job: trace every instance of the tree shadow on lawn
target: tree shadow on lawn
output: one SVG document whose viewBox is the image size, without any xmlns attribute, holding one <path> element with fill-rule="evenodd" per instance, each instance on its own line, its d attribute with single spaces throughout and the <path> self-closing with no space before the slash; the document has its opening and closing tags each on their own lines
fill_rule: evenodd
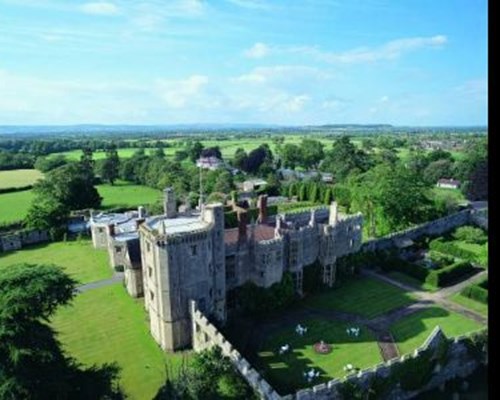
<svg viewBox="0 0 500 400">
<path fill-rule="evenodd" d="M 286 324 L 278 331 L 272 332 L 265 338 L 252 358 L 252 362 L 275 389 L 282 394 L 290 393 L 302 388 L 308 387 L 327 382 L 336 377 L 342 377 L 347 374 L 343 369 L 347 364 L 351 364 L 356 368 L 365 368 L 378 363 L 382 361 L 375 337 L 365 326 L 341 322 L 309 319 L 301 321 L 301 325 L 309 329 L 302 337 L 295 332 L 296 324 Z M 322 340 L 333 347 L 329 354 L 320 354 L 315 352 L 313 345 Z M 319 377 L 309 383 L 303 374 L 312 368 L 320 373 Z M 360 327 L 360 333 L 358 337 L 348 335 L 346 331 L 347 327 Z M 279 351 L 280 347 L 287 344 L 291 347 L 291 351 L 280 356 Z"/>
</svg>

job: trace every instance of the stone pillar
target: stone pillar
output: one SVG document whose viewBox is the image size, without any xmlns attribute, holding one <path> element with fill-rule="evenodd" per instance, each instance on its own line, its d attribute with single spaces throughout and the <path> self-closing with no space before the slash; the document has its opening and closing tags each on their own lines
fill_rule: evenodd
<svg viewBox="0 0 500 400">
<path fill-rule="evenodd" d="M 169 187 L 164 189 L 164 213 L 167 218 L 175 218 L 177 214 L 177 209 L 176 204 L 175 193 L 172 187 Z"/>
<path fill-rule="evenodd" d="M 146 217 L 146 215 L 145 208 L 143 206 L 139 206 L 138 209 L 138 218 L 141 218 L 142 219 Z"/>
<path fill-rule="evenodd" d="M 246 240 L 247 234 L 248 215 L 246 210 L 240 210 L 237 212 L 238 224 L 238 239 L 239 241 Z"/>
<path fill-rule="evenodd" d="M 330 208 L 329 221 L 329 225 L 334 226 L 337 224 L 338 220 L 338 207 L 336 202 L 335 201 L 331 203 Z"/>
<path fill-rule="evenodd" d="M 263 223 L 264 223 L 267 217 L 267 200 L 268 196 L 266 195 L 260 195 L 257 201 L 257 205 L 259 212 L 258 222 L 262 224 Z"/>
</svg>

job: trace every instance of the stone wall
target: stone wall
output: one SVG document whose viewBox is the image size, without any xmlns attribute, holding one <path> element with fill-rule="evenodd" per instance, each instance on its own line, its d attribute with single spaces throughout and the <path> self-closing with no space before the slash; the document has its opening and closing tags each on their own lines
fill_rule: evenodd
<svg viewBox="0 0 500 400">
<path fill-rule="evenodd" d="M 279 395 L 272 387 L 210 322 L 197 308 L 195 300 L 190 302 L 191 312 L 193 348 L 197 352 L 216 346 L 220 347 L 223 354 L 229 358 L 235 367 L 263 399 L 284 400 L 350 400 L 344 398 L 341 393 L 341 388 L 347 381 L 367 390 L 374 377 L 387 378 L 395 367 L 410 358 L 420 357 L 428 349 L 437 350 L 439 345 L 444 341 L 448 341 L 448 351 L 444 365 L 436 365 L 430 379 L 424 387 L 417 391 L 404 391 L 398 383 L 382 398 L 390 400 L 404 400 L 413 398 L 422 392 L 436 388 L 457 377 L 464 378 L 472 373 L 479 365 L 479 361 L 469 355 L 465 341 L 469 337 L 465 335 L 448 340 L 438 325 L 422 345 L 410 354 L 384 362 L 367 369 L 348 375 L 341 379 L 336 378 L 324 383 L 283 396 Z"/>
<path fill-rule="evenodd" d="M 215 326 L 211 324 L 208 320 L 197 308 L 195 300 L 190 302 L 192 327 L 193 349 L 198 352 L 216 346 L 220 348 L 223 354 L 229 358 L 234 366 L 256 392 L 264 399 L 268 399 L 277 400 L 282 398 L 269 384 L 231 344 L 218 330 Z"/>
<path fill-rule="evenodd" d="M 50 237 L 48 231 L 44 230 L 33 229 L 31 230 L 25 230 L 14 232 L 9 232 L 5 233 L 0 236 L 0 251 L 6 252 L 7 251 L 18 250 L 26 246 L 50 241 Z"/>
<path fill-rule="evenodd" d="M 479 227 L 483 229 L 488 230 L 488 214 L 487 209 L 482 209 L 484 210 L 475 210 L 471 211 L 471 222 Z"/>
<path fill-rule="evenodd" d="M 380 250 L 386 250 L 396 246 L 396 243 L 401 240 L 408 239 L 415 240 L 423 236 L 438 236 L 457 227 L 465 225 L 471 222 L 471 210 L 464 210 L 457 213 L 435 220 L 401 231 L 393 233 L 378 239 L 373 239 L 366 242 L 361 246 L 361 251 L 370 252 Z"/>
<path fill-rule="evenodd" d="M 285 213 L 280 213 L 284 221 L 297 223 L 300 225 L 305 225 L 310 221 L 311 217 L 311 209 L 304 211 L 298 211 L 294 212 L 293 210 Z M 327 222 L 330 213 L 329 211 L 329 207 L 325 206 L 318 206 L 320 207 L 314 208 L 315 218 L 318 223 L 323 223 Z"/>
</svg>

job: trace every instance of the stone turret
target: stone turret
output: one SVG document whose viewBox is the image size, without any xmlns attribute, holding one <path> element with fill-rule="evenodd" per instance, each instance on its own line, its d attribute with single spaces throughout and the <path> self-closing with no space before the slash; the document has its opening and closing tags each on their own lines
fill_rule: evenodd
<svg viewBox="0 0 500 400">
<path fill-rule="evenodd" d="M 172 187 L 168 187 L 164 189 L 164 213 L 167 218 L 175 218 L 177 215 L 177 209 L 176 204 L 175 193 Z"/>
<path fill-rule="evenodd" d="M 246 210 L 242 209 L 241 209 L 237 211 L 238 227 L 238 239 L 239 241 L 246 240 L 247 234 L 248 215 Z"/>
<path fill-rule="evenodd" d="M 262 224 L 263 223 L 264 223 L 267 217 L 267 200 L 268 196 L 266 195 L 260 195 L 258 198 L 257 202 L 257 206 L 259 211 L 258 222 Z"/>
<path fill-rule="evenodd" d="M 143 206 L 139 206 L 138 209 L 138 218 L 140 218 L 141 219 L 146 217 L 146 212 L 144 207 Z"/>
</svg>

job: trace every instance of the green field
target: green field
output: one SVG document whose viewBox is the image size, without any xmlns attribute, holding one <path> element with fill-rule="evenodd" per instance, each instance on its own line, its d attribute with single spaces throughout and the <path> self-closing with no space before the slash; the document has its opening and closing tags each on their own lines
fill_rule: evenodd
<svg viewBox="0 0 500 400">
<path fill-rule="evenodd" d="M 90 240 L 79 240 L 81 241 L 59 242 L 31 246 L 21 250 L 5 253 L 0 253 L 0 268 L 5 268 L 12 264 L 21 263 L 46 264 L 55 264 L 61 266 L 71 276 L 82 283 L 86 283 L 108 278 L 112 277 L 112 270 L 109 265 L 108 255 L 107 251 L 94 249 Z"/>
<path fill-rule="evenodd" d="M 488 305 L 467 297 L 462 295 L 461 293 L 456 293 L 449 298 L 449 299 L 471 310 L 479 313 L 484 316 L 488 316 Z"/>
<path fill-rule="evenodd" d="M 281 394 L 289 393 L 297 389 L 325 382 L 336 377 L 340 378 L 346 375 L 343 368 L 346 364 L 351 364 L 356 368 L 366 368 L 383 361 L 376 341 L 370 331 L 361 325 L 359 337 L 349 336 L 345 330 L 353 324 L 320 320 L 308 320 L 300 323 L 309 329 L 302 337 L 295 332 L 295 325 L 285 326 L 266 340 L 258 354 L 258 365 L 264 369 L 264 375 L 271 385 L 277 389 Z M 313 344 L 322 340 L 334 347 L 329 354 L 319 354 L 314 351 Z M 320 371 L 320 376 L 309 385 L 302 374 L 311 368 Z M 292 352 L 283 355 L 279 355 L 278 349 L 285 344 L 290 344 Z"/>
<path fill-rule="evenodd" d="M 439 290 L 439 288 L 429 284 L 421 282 L 418 280 L 404 273 L 396 271 L 391 271 L 385 274 L 385 275 L 393 279 L 405 284 L 413 286 L 415 289 L 427 291 L 432 292 Z"/>
<path fill-rule="evenodd" d="M 143 302 L 130 297 L 120 283 L 114 285 L 88 291 L 77 296 L 72 305 L 61 308 L 56 314 L 52 321 L 52 325 L 60 334 L 59 338 L 67 352 L 85 365 L 115 362 L 121 367 L 121 375 L 120 385 L 131 400 L 151 399 L 166 380 L 165 365 L 167 364 L 175 371 L 181 364 L 187 353 L 166 354 L 157 346 L 150 334 L 147 322 L 147 316 L 143 308 Z"/>
<path fill-rule="evenodd" d="M 103 198 L 101 206 L 102 209 L 116 208 L 121 207 L 136 207 L 140 205 L 145 205 L 154 203 L 161 198 L 161 192 L 155 189 L 122 181 L 118 181 L 114 186 L 107 184 L 98 185 L 97 188 L 99 193 Z"/>
<path fill-rule="evenodd" d="M 339 288 L 331 290 L 312 296 L 304 301 L 304 307 L 328 310 L 336 310 L 353 313 L 369 318 L 371 318 L 396 308 L 412 303 L 414 300 L 412 296 L 400 289 L 386 283 L 380 281 L 367 278 L 353 278 L 342 283 Z"/>
<path fill-rule="evenodd" d="M 40 171 L 33 169 L 17 169 L 19 170 L 0 171 L 0 189 L 9 188 L 13 188 L 26 186 L 34 184 L 37 180 L 43 177 L 43 175 Z"/>
<path fill-rule="evenodd" d="M 424 342 L 436 326 L 439 325 L 447 337 L 452 337 L 478 330 L 482 328 L 482 325 L 459 314 L 450 312 L 444 309 L 437 307 L 432 307 L 427 309 L 416 312 L 404 318 L 391 326 L 391 331 L 398 346 L 401 354 L 409 353 L 424 343 Z"/>
<path fill-rule="evenodd" d="M 0 194 L 0 223 L 7 223 L 21 220 L 25 217 L 30 206 L 32 200 L 34 196 L 31 190 L 24 191 Z"/>
</svg>

